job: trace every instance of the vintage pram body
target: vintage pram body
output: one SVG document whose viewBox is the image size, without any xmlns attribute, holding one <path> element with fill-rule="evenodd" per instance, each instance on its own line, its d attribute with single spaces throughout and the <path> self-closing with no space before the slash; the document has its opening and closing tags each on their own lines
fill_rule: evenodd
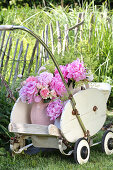
<svg viewBox="0 0 113 170">
<path fill-rule="evenodd" d="M 84 90 L 79 91 L 73 95 L 70 92 L 67 87 L 57 63 L 53 55 L 44 42 L 35 34 L 30 30 L 25 27 L 21 26 L 14 26 L 11 25 L 7 26 L 0 26 L 0 30 L 7 30 L 20 29 L 28 32 L 36 38 L 42 44 L 49 54 L 58 70 L 66 88 L 69 96 L 69 100 L 66 104 L 62 113 L 59 127 L 52 124 L 48 126 L 35 124 L 31 124 L 30 118 L 31 104 L 22 103 L 19 97 L 13 108 L 11 113 L 11 117 L 9 127 L 9 131 L 15 133 L 15 137 L 11 141 L 11 150 L 15 153 L 21 153 L 25 149 L 26 149 L 32 145 L 36 147 L 47 148 L 54 148 L 59 149 L 61 153 L 66 155 L 70 155 L 74 152 L 74 158 L 77 163 L 81 164 L 85 163 L 89 160 L 90 150 L 90 146 L 94 146 L 92 137 L 97 134 L 104 124 L 106 119 L 106 105 L 111 89 L 110 85 L 106 83 L 89 83 L 89 88 Z M 105 131 L 101 142 L 103 151 L 107 154 L 113 154 L 113 133 L 112 129 Z M 26 146 L 24 141 L 30 137 L 33 142 Z M 68 149 L 68 153 L 64 150 Z"/>
<path fill-rule="evenodd" d="M 66 155 L 69 155 L 74 151 L 70 148 L 71 151 L 66 154 L 66 153 L 63 151 L 67 149 L 69 144 L 75 144 L 78 140 L 83 138 L 84 134 L 77 119 L 75 115 L 72 115 L 72 107 L 69 99 L 63 111 L 60 121 L 60 129 L 53 125 L 46 126 L 34 124 L 31 124 L 30 117 L 31 104 L 22 103 L 20 97 L 16 102 L 11 113 L 11 120 L 9 126 L 9 130 L 10 132 L 14 132 L 17 137 L 17 140 L 21 139 L 19 145 L 15 143 L 13 145 L 13 151 L 16 153 L 20 153 L 22 150 L 28 148 L 25 146 L 24 148 L 24 140 L 30 137 L 32 140 L 32 144 L 27 146 L 29 147 L 33 144 L 35 147 L 48 148 L 54 148 L 59 149 L 62 153 Z M 88 129 L 90 133 L 90 137 L 93 137 L 102 127 L 105 122 L 106 118 L 106 105 L 110 92 L 111 88 L 109 84 L 105 83 L 90 83 L 89 85 L 89 89 L 84 90 L 77 92 L 74 96 L 75 102 L 76 100 L 76 107 L 86 128 L 87 129 Z M 89 145 L 89 146 L 93 146 L 93 140 L 90 140 Z M 77 160 L 80 164 L 88 161 L 84 159 L 83 161 L 79 161 Z M 112 148 L 111 152 L 107 152 L 105 153 L 109 154 L 113 153 L 113 149 Z M 86 141 L 83 141 L 83 145 L 87 146 Z M 88 155 L 90 151 L 88 149 Z M 96 108 L 97 107 L 96 111 L 94 108 Z"/>
</svg>

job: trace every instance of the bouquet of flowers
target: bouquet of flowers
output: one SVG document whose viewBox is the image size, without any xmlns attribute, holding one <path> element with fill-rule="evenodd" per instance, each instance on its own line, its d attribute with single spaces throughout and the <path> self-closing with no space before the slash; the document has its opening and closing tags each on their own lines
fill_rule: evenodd
<svg viewBox="0 0 113 170">
<path fill-rule="evenodd" d="M 42 100 L 45 102 L 49 102 L 48 106 L 47 107 L 47 114 L 50 118 L 50 120 L 54 120 L 61 115 L 66 102 L 63 99 L 62 101 L 62 97 L 66 94 L 66 89 L 63 83 L 59 73 L 57 69 L 55 69 L 54 73 L 49 73 L 46 71 L 43 72 L 39 75 L 35 77 L 33 76 L 27 78 L 26 81 L 22 82 L 22 87 L 19 92 L 19 96 L 20 96 L 22 102 L 26 102 L 29 104 L 35 102 L 39 102 Z M 90 81 L 94 78 L 93 77 L 88 75 L 86 68 L 84 67 L 84 63 L 77 59 L 71 63 L 64 66 L 65 65 L 60 65 L 60 68 L 64 77 L 65 80 L 69 87 L 70 83 L 73 83 L 73 89 L 77 83 L 81 81 Z"/>
<path fill-rule="evenodd" d="M 47 99 L 51 99 L 57 97 L 56 94 L 55 90 L 54 89 L 50 89 L 50 85 L 53 78 L 53 74 L 52 73 L 44 72 L 39 75 L 41 76 L 35 76 L 37 77 L 32 76 L 27 78 L 26 81 L 22 82 L 22 87 L 19 92 L 19 96 L 20 96 L 22 102 L 28 102 L 28 104 L 35 102 L 40 102 L 42 99 L 46 101 Z"/>
</svg>

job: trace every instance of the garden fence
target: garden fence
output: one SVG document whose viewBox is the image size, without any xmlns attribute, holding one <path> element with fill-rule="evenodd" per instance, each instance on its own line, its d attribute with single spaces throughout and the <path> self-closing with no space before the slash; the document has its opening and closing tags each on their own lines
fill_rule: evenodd
<svg viewBox="0 0 113 170">
<path fill-rule="evenodd" d="M 32 49 L 32 53 L 30 55 L 29 51 L 30 47 L 30 43 L 27 43 L 26 46 L 23 44 L 23 40 L 19 41 L 17 38 L 14 44 L 13 40 L 12 32 L 8 32 L 8 37 L 6 33 L 6 31 L 2 31 L 1 33 L 0 31 L 0 38 L 1 42 L 0 47 L 0 74 L 7 80 L 8 84 L 10 84 L 13 89 L 14 85 L 18 79 L 19 76 L 20 78 L 24 77 L 24 75 L 28 76 L 32 73 L 37 73 L 38 69 L 49 59 L 49 56 L 42 45 L 36 39 L 36 41 Z M 56 46 L 54 38 L 53 27 L 52 23 L 49 23 L 51 24 L 45 26 L 45 30 L 42 31 L 42 39 L 47 45 L 47 47 L 49 43 L 49 47 L 54 55 L 55 54 L 64 56 L 65 51 L 68 51 L 69 43 L 69 31 L 73 30 L 75 35 L 74 40 L 75 45 L 77 44 L 78 34 L 79 32 L 79 38 L 82 42 L 82 36 L 84 28 L 85 13 L 81 12 L 83 13 L 78 13 L 78 16 L 76 25 L 70 28 L 68 28 L 68 24 L 64 25 L 64 30 L 62 35 L 61 31 L 59 21 L 56 22 L 56 28 L 57 46 Z M 90 43 L 92 31 L 92 26 L 95 21 L 95 17 L 93 12 L 90 15 L 90 20 L 89 35 L 88 40 Z M 12 48 L 14 53 L 12 53 Z M 83 60 L 82 55 L 81 58 Z"/>
</svg>

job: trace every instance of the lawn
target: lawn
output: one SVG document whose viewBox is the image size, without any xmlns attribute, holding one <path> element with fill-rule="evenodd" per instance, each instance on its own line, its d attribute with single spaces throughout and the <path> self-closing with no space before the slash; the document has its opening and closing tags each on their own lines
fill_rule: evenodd
<svg viewBox="0 0 113 170">
<path fill-rule="evenodd" d="M 113 169 L 113 155 L 111 155 L 109 156 L 104 153 L 102 153 L 101 148 L 101 144 L 91 147 L 90 159 L 89 162 L 83 165 L 81 165 L 75 164 L 73 155 L 69 156 L 65 156 L 60 153 L 59 150 L 54 150 L 47 152 L 49 151 L 40 152 L 34 155 L 30 155 L 23 153 L 25 154 L 16 155 L 13 157 L 11 156 L 9 152 L 7 152 L 6 156 L 0 156 L 0 170 L 22 170 L 26 169 L 29 170 L 35 169 L 46 170 L 58 170 L 63 169 L 61 170 L 68 169 L 78 169 L 80 170 L 85 169 L 89 170 L 91 169 L 98 170 L 103 169 L 101 170 L 108 169 Z M 109 112 L 108 115 L 106 123 L 112 122 L 113 116 L 113 112 Z M 97 139 L 101 140 L 102 131 L 100 131 L 96 139 L 99 138 Z"/>
<path fill-rule="evenodd" d="M 46 152 L 42 153 L 38 153 L 38 154 L 33 156 L 25 155 L 17 155 L 16 154 L 15 159 L 12 157 L 8 155 L 7 157 L 0 157 L 0 164 L 1 170 L 10 170 L 31 169 L 38 169 L 43 170 L 41 169 L 48 170 L 58 170 L 63 169 L 61 170 L 68 169 L 88 169 L 86 170 L 91 169 L 98 170 L 103 169 L 101 170 L 108 169 L 113 169 L 113 155 L 109 156 L 108 156 L 101 152 L 101 148 L 99 145 L 91 148 L 91 152 L 90 159 L 88 163 L 83 165 L 78 165 L 74 163 L 73 155 L 68 157 L 61 154 L 60 153 L 59 151 L 54 152 L 54 151 L 50 153 Z"/>
</svg>

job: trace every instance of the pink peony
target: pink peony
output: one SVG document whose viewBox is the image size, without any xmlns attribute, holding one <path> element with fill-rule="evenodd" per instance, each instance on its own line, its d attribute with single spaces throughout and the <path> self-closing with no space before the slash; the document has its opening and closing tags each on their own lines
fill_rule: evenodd
<svg viewBox="0 0 113 170">
<path fill-rule="evenodd" d="M 40 84 L 42 83 L 38 83 L 37 82 L 36 86 L 39 90 L 40 89 L 44 87 Z"/>
<path fill-rule="evenodd" d="M 31 81 L 27 83 L 26 86 L 27 93 L 32 94 L 37 91 L 36 84 L 36 82 L 34 81 L 31 82 Z"/>
<path fill-rule="evenodd" d="M 56 91 L 57 95 L 62 96 L 63 96 L 64 93 L 66 93 L 66 89 L 62 81 L 61 81 L 55 77 L 54 77 L 50 85 L 50 88 Z"/>
<path fill-rule="evenodd" d="M 26 79 L 26 81 L 22 82 L 21 85 L 23 86 L 19 92 L 19 96 L 21 97 L 22 102 L 26 102 L 27 101 L 29 103 L 36 102 L 40 102 L 42 98 L 43 99 L 49 99 L 47 98 L 53 99 L 57 97 L 58 96 L 63 97 L 63 95 L 67 92 L 63 82 L 57 69 L 55 69 L 54 76 L 54 78 L 52 73 L 45 72 L 42 73 L 38 76 L 37 77 L 31 76 Z M 60 68 L 65 80 L 68 84 L 69 81 L 67 80 L 71 79 L 73 81 L 78 82 L 78 81 L 86 79 L 86 77 L 92 80 L 92 77 L 87 75 L 84 65 L 85 64 L 78 59 L 65 66 L 60 65 Z M 59 100 L 58 99 L 56 103 L 60 108 L 61 104 Z M 54 106 L 53 109 L 54 111 Z M 55 108 L 56 110 L 56 107 Z"/>
<path fill-rule="evenodd" d="M 26 86 L 24 86 L 20 89 L 19 94 L 20 97 L 22 102 L 25 103 L 27 99 L 27 95 Z"/>
<path fill-rule="evenodd" d="M 68 74 L 67 73 L 67 78 L 72 79 L 73 79 L 78 82 L 79 81 L 85 79 L 86 79 L 86 70 L 82 61 L 81 63 L 79 59 L 78 59 L 73 62 L 69 64 L 68 64 L 67 68 Z"/>
<path fill-rule="evenodd" d="M 37 77 L 39 83 L 43 86 L 44 86 L 48 87 L 50 84 L 52 80 L 53 76 L 53 74 L 52 73 L 44 72 L 42 73 L 38 76 Z"/>
<path fill-rule="evenodd" d="M 49 95 L 50 91 L 46 88 L 42 88 L 44 89 L 41 89 L 40 94 L 43 99 L 46 99 L 50 97 Z"/>
<path fill-rule="evenodd" d="M 65 66 L 61 65 L 59 66 L 63 75 L 66 82 L 68 82 L 67 76 L 68 72 L 67 69 L 67 65 Z M 58 78 L 61 82 L 62 80 L 59 73 L 57 69 L 56 68 L 54 74 L 56 78 Z"/>
<path fill-rule="evenodd" d="M 47 114 L 50 118 L 50 120 L 54 120 L 62 114 L 63 108 L 63 104 L 61 100 L 59 99 L 56 100 L 50 103 L 49 104 L 47 108 Z"/>
<path fill-rule="evenodd" d="M 37 88 L 36 87 L 36 82 L 34 81 L 30 82 L 32 81 L 28 82 L 27 81 L 26 85 L 21 88 L 19 92 L 19 96 L 20 96 L 22 101 L 24 102 L 28 101 L 28 103 L 32 103 L 33 102 L 34 94 L 37 94 L 38 92 Z"/>
<path fill-rule="evenodd" d="M 37 78 L 33 76 L 31 76 L 27 78 L 26 81 L 27 82 L 34 82 L 32 81 L 38 82 Z"/>
</svg>

